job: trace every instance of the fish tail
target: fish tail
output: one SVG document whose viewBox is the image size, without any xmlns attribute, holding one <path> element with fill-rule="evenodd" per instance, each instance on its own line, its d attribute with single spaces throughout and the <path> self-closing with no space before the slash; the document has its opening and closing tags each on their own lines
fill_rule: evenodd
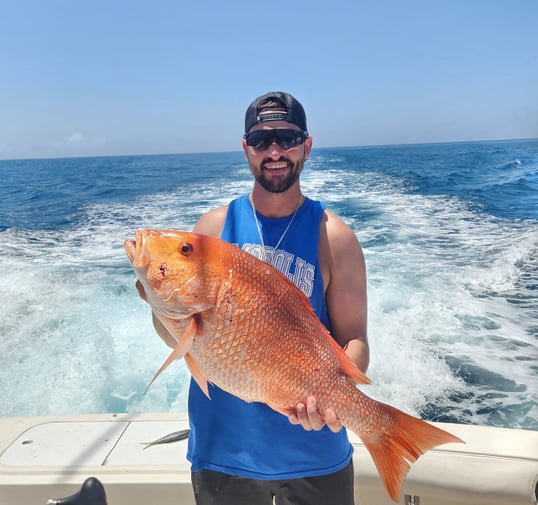
<svg viewBox="0 0 538 505">
<path fill-rule="evenodd" d="M 410 464 L 416 461 L 422 454 L 439 445 L 463 441 L 457 437 L 422 420 L 411 416 L 399 410 L 381 403 L 381 423 L 387 428 L 378 431 L 374 428 L 366 435 L 361 433 L 361 438 L 370 454 L 373 460 L 388 493 L 393 501 L 397 502 L 399 498 L 404 479 L 410 468 Z"/>
</svg>

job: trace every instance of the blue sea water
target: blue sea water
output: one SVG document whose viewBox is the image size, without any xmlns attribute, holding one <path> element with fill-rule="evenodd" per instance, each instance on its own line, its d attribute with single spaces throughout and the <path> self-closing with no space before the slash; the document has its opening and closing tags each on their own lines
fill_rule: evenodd
<svg viewBox="0 0 538 505">
<path fill-rule="evenodd" d="M 321 199 L 353 228 L 363 247 L 367 263 L 369 292 L 370 384 L 363 392 L 425 419 L 538 430 L 538 141 L 534 140 L 322 149 L 314 150 L 302 176 L 303 191 L 312 198 Z M 138 227 L 191 229 L 201 213 L 250 190 L 253 181 L 242 152 L 206 154 L 0 161 L 0 357 L 0 416 L 186 410 L 188 373 L 183 362 L 174 363 L 144 395 L 147 384 L 169 352 L 152 330 L 148 307 L 136 296 L 134 276 L 123 251 L 123 243 Z"/>
</svg>

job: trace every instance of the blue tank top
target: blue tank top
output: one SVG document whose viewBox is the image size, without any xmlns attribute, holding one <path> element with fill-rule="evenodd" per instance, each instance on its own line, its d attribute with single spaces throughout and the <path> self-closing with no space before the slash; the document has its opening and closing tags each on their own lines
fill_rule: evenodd
<svg viewBox="0 0 538 505">
<path fill-rule="evenodd" d="M 319 431 L 306 431 L 300 426 L 290 424 L 287 418 L 262 403 L 247 403 L 215 386 L 209 385 L 210 400 L 201 391 L 195 381 L 191 379 L 188 410 L 191 433 L 189 438 L 187 458 L 191 461 L 193 471 L 207 469 L 257 479 L 275 480 L 324 475 L 340 470 L 348 464 L 353 452 L 344 428 L 335 435 L 326 427 Z M 324 325 L 330 329 L 324 297 L 322 277 L 318 261 L 318 241 L 321 218 L 325 207 L 320 203 L 307 198 L 299 209 L 290 228 L 283 238 L 278 250 L 273 249 L 293 217 L 270 218 L 257 214 L 265 246 L 265 257 L 247 194 L 230 203 L 221 238 L 240 247 L 259 258 L 264 258 L 281 271 L 308 296 L 316 313 Z"/>
</svg>

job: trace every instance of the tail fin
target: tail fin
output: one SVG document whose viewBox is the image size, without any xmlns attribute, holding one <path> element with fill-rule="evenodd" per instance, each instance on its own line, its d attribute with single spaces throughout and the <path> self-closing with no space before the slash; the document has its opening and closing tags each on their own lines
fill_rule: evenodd
<svg viewBox="0 0 538 505">
<path fill-rule="evenodd" d="M 390 423 L 385 424 L 386 429 L 361 437 L 372 458 L 389 495 L 393 501 L 397 502 L 399 498 L 404 479 L 410 468 L 410 464 L 416 461 L 422 454 L 439 445 L 458 442 L 464 443 L 461 439 L 449 433 L 387 405 L 383 405 L 382 408 Z"/>
</svg>

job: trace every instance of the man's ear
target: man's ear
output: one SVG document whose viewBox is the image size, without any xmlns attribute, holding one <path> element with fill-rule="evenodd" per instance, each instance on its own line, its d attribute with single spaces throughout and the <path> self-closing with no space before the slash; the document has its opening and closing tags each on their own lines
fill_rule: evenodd
<svg viewBox="0 0 538 505">
<path fill-rule="evenodd" d="M 312 143 L 313 139 L 312 136 L 309 136 L 305 139 L 304 144 L 304 157 L 306 161 L 309 157 L 312 147 Z"/>
</svg>

